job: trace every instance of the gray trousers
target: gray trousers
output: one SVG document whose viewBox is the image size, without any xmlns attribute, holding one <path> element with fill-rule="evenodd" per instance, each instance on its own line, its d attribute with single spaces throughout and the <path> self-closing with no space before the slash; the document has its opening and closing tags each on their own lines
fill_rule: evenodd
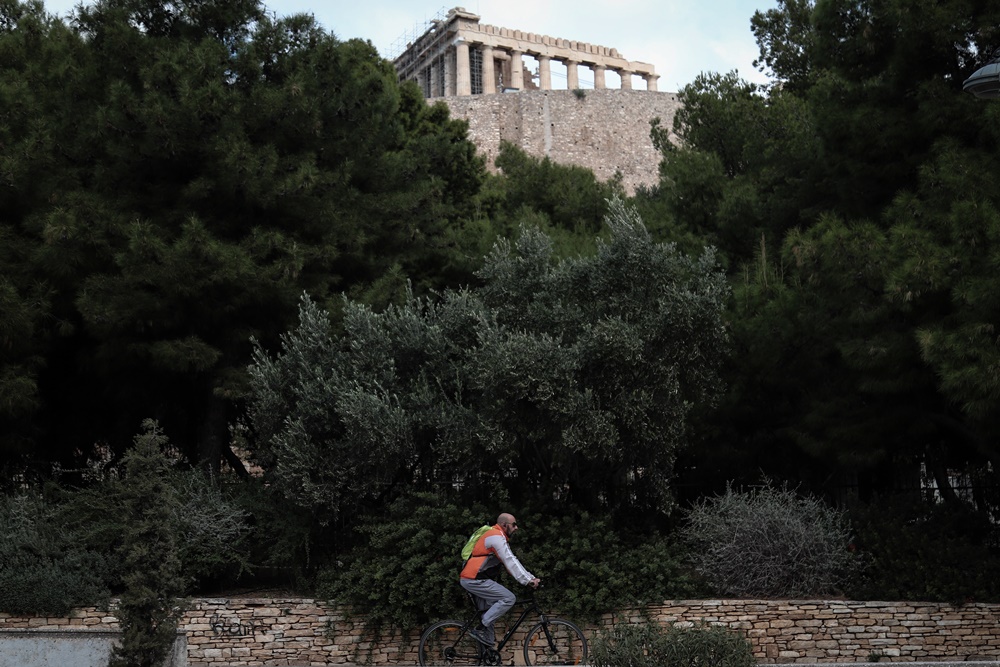
<svg viewBox="0 0 1000 667">
<path fill-rule="evenodd" d="M 495 643 L 495 636 L 494 625 L 496 620 L 508 612 L 513 606 L 516 600 L 516 596 L 502 585 L 490 579 L 467 579 L 463 578 L 459 580 L 462 587 L 476 598 L 477 606 L 483 612 L 482 623 L 487 632 L 489 639 Z"/>
</svg>

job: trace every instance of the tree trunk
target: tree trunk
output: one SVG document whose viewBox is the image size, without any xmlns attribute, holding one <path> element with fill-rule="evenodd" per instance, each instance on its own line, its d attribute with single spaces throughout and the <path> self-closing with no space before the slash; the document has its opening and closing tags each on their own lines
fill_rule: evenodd
<svg viewBox="0 0 1000 667">
<path fill-rule="evenodd" d="M 224 449 L 228 449 L 227 438 L 227 413 L 225 401 L 209 390 L 206 409 L 203 416 L 198 441 L 197 464 L 214 479 L 218 479 L 220 471 Z"/>
</svg>

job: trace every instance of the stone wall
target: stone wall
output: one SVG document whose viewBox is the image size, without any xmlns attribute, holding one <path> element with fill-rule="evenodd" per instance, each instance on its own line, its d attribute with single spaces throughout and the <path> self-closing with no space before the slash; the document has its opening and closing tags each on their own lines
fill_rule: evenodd
<svg viewBox="0 0 1000 667">
<path fill-rule="evenodd" d="M 431 99 L 429 103 L 443 101 L 449 108 L 452 116 L 469 121 L 469 135 L 492 169 L 502 140 L 513 143 L 531 155 L 549 158 L 558 163 L 576 165 L 591 169 L 599 180 L 606 181 L 620 171 L 627 192 L 633 193 L 638 185 L 651 186 L 657 184 L 660 155 L 650 140 L 650 120 L 659 116 L 663 128 L 670 129 L 679 104 L 676 94 L 642 90 L 605 89 L 601 90 L 525 90 L 517 92 Z"/>
<path fill-rule="evenodd" d="M 907 603 L 832 601 L 710 600 L 669 603 L 606 618 L 585 628 L 590 636 L 616 622 L 698 623 L 722 624 L 747 634 L 759 662 L 767 664 L 805 662 L 862 662 L 875 659 L 893 662 L 987 660 L 1000 659 L 1000 604 L 970 604 L 959 607 L 941 603 Z M 417 628 L 404 638 L 397 634 L 373 641 L 363 624 L 348 617 L 342 608 L 309 599 L 192 599 L 179 627 L 187 642 L 187 663 L 192 666 L 225 666 L 339 664 L 416 665 Z M 83 633 L 117 631 L 116 619 L 106 611 L 80 608 L 67 618 L 19 617 L 0 614 L 0 654 L 13 635 L 24 630 Z M 520 664 L 519 641 L 510 654 Z"/>
<path fill-rule="evenodd" d="M 651 610 L 653 619 L 662 624 L 698 621 L 723 625 L 743 631 L 750 640 L 759 663 L 813 662 L 914 661 L 937 661 L 1000 658 L 1000 637 L 997 633 L 1000 616 L 1000 604 L 970 604 L 959 607 L 942 603 L 912 603 L 833 601 L 783 601 L 723 600 L 674 603 Z M 641 616 L 635 615 L 629 620 L 638 621 Z"/>
</svg>

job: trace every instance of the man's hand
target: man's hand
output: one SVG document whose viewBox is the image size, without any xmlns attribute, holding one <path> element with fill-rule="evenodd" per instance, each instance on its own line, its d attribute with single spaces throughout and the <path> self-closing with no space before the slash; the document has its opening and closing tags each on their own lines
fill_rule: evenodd
<svg viewBox="0 0 1000 667">
<path fill-rule="evenodd" d="M 541 584 L 541 580 L 540 579 L 536 577 L 529 582 L 529 585 L 533 587 L 534 589 L 538 589 Z"/>
</svg>

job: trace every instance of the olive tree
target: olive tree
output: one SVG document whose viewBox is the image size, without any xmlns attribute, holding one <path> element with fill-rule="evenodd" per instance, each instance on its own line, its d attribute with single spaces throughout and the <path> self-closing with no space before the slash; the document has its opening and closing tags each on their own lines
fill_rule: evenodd
<svg viewBox="0 0 1000 667">
<path fill-rule="evenodd" d="M 380 312 L 345 299 L 342 331 L 307 296 L 302 302 L 299 327 L 283 336 L 280 350 L 273 354 L 258 344 L 250 372 L 252 388 L 247 419 L 249 445 L 278 490 L 331 522 L 407 490 L 450 489 L 476 499 L 501 492 L 515 501 L 539 498 L 603 509 L 669 511 L 673 502 L 670 486 L 676 453 L 686 442 L 688 414 L 696 403 L 710 404 L 719 393 L 718 370 L 727 341 L 721 313 L 728 291 L 711 249 L 692 259 L 672 245 L 654 243 L 639 216 L 616 199 L 610 202 L 606 238 L 599 239 L 594 255 L 556 260 L 548 235 L 523 227 L 517 242 L 499 241 L 479 272 L 480 286 L 407 301 Z"/>
</svg>

